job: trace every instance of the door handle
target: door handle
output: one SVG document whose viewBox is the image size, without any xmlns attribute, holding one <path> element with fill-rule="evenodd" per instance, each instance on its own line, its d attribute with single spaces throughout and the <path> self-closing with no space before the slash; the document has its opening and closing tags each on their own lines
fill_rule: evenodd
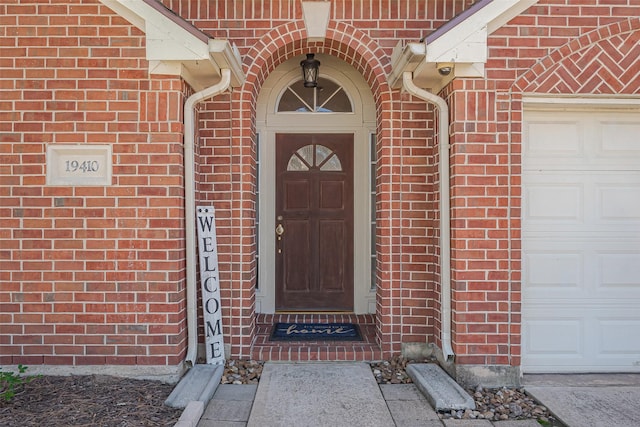
<svg viewBox="0 0 640 427">
<path fill-rule="evenodd" d="M 282 236 L 284 233 L 284 228 L 282 224 L 278 224 L 275 230 L 275 231 L 277 235 L 277 240 L 280 241 L 282 240 Z M 282 253 L 282 248 L 279 246 L 277 251 L 279 255 L 280 254 Z"/>
</svg>

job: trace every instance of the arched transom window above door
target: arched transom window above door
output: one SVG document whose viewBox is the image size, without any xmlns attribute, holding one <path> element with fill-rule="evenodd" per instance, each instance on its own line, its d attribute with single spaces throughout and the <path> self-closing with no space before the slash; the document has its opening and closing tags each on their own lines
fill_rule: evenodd
<svg viewBox="0 0 640 427">
<path fill-rule="evenodd" d="M 326 78 L 320 77 L 316 88 L 305 88 L 302 79 L 298 80 L 284 89 L 280 96 L 277 108 L 277 113 L 288 113 L 292 112 L 301 113 L 353 113 L 353 107 L 352 102 L 343 87 L 333 81 Z"/>
<path fill-rule="evenodd" d="M 336 153 L 326 146 L 318 144 L 310 144 L 298 149 L 289 159 L 287 167 L 287 171 L 308 171 L 314 169 L 318 169 L 322 171 L 342 171 L 342 165 Z"/>
</svg>

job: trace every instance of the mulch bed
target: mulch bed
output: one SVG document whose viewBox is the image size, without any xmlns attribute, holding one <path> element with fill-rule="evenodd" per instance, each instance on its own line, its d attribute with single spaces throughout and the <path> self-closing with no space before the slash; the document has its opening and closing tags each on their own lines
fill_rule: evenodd
<svg viewBox="0 0 640 427">
<path fill-rule="evenodd" d="M 18 388 L 16 394 L 10 402 L 0 401 L 0 426 L 10 427 L 41 426 L 63 426 L 67 427 L 84 426 L 117 427 L 140 426 L 174 426 L 183 411 L 165 406 L 164 402 L 175 386 L 156 381 L 121 378 L 99 375 L 88 376 L 41 376 Z"/>
<path fill-rule="evenodd" d="M 175 386 L 157 381 L 131 379 L 99 375 L 83 376 L 41 376 L 18 388 L 15 397 L 9 402 L 0 401 L 0 427 L 61 426 L 68 427 L 91 426 L 107 427 L 174 426 L 182 413 L 182 409 L 176 409 L 165 406 L 164 402 Z M 475 388 L 467 391 L 475 398 L 478 411 L 439 414 L 441 418 L 528 419 L 537 419 L 550 426 L 562 426 L 548 411 L 524 394 L 524 390 Z M 257 384 L 262 373 L 263 362 L 253 361 L 229 360 L 226 364 L 221 384 Z M 412 382 L 406 371 L 407 364 L 414 362 L 400 357 L 369 364 L 378 384 L 408 384 Z M 431 360 L 424 360 L 420 362 L 434 362 Z"/>
</svg>

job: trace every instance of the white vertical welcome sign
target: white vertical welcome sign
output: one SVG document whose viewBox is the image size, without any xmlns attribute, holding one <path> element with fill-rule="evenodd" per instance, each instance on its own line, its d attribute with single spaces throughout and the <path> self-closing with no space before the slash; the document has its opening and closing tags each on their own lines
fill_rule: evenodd
<svg viewBox="0 0 640 427">
<path fill-rule="evenodd" d="M 197 214 L 199 258 L 205 331 L 206 359 L 208 364 L 224 364 L 225 360 L 222 326 L 222 318 L 220 298 L 217 242 L 215 224 L 215 215 L 213 207 L 197 207 Z"/>
</svg>

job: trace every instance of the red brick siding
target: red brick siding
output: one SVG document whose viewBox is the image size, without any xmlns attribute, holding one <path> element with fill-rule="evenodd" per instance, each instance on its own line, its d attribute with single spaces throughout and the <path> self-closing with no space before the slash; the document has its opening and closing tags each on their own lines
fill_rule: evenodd
<svg viewBox="0 0 640 427">
<path fill-rule="evenodd" d="M 521 92 L 532 93 L 618 94 L 637 95 L 640 82 L 640 23 L 639 18 L 629 18 L 595 29 L 560 46 L 533 66 L 514 83 L 514 88 Z"/>
<path fill-rule="evenodd" d="M 177 364 L 185 354 L 185 332 L 182 137 L 182 105 L 188 89 L 175 77 L 148 76 L 143 34 L 96 2 L 35 1 L 0 5 L 0 158 L 0 240 L 1 363 L 122 364 Z M 256 154 L 255 149 L 255 102 L 263 81 L 279 63 L 310 50 L 333 55 L 358 68 L 370 86 L 377 104 L 378 281 L 377 300 L 378 339 L 386 355 L 399 351 L 401 342 L 426 341 L 440 343 L 438 247 L 437 140 L 433 137 L 434 115 L 426 104 L 387 87 L 391 49 L 400 41 L 416 41 L 461 11 L 469 1 L 421 0 L 398 2 L 379 0 L 334 2 L 326 42 L 308 44 L 299 1 L 245 2 L 165 0 L 165 4 L 212 36 L 230 39 L 241 51 L 248 82 L 241 89 L 201 105 L 197 166 L 198 202 L 216 206 L 226 338 L 235 357 L 247 357 L 254 332 Z M 453 340 L 458 363 L 519 365 L 520 348 L 520 148 L 523 93 L 638 94 L 639 6 L 630 0 L 543 0 L 490 37 L 486 79 L 456 80 L 441 93 L 450 102 L 451 155 Z M 114 150 L 114 185 L 106 187 L 44 187 L 46 143 L 111 143 Z"/>
<path fill-rule="evenodd" d="M 307 44 L 299 2 L 271 2 L 271 7 L 255 10 L 247 4 L 221 4 L 166 1 L 167 5 L 210 35 L 232 39 L 237 44 L 245 62 L 247 83 L 233 94 L 231 120 L 227 118 L 221 99 L 216 101 L 215 111 L 203 113 L 218 117 L 224 111 L 222 120 L 209 120 L 201 130 L 202 144 L 215 160 L 203 160 L 215 167 L 208 167 L 207 190 L 201 193 L 202 199 L 214 200 L 218 217 L 230 219 L 231 226 L 220 228 L 221 239 L 232 243 L 219 249 L 227 262 L 221 260 L 221 272 L 233 278 L 228 284 L 234 297 L 227 300 L 223 288 L 223 299 L 233 312 L 231 329 L 225 327 L 225 335 L 241 343 L 240 347 L 234 344 L 231 352 L 236 356 L 248 355 L 254 328 L 255 244 L 254 226 L 255 212 L 255 103 L 262 83 L 273 69 L 285 60 L 310 50 L 335 55 L 356 67 L 370 83 L 378 106 L 378 130 L 379 188 L 378 212 L 379 272 L 378 293 L 379 339 L 387 353 L 398 352 L 402 341 L 422 341 L 433 334 L 434 317 L 431 312 L 436 287 L 434 278 L 436 257 L 432 221 L 435 215 L 431 176 L 436 167 L 431 154 L 426 108 L 424 102 L 409 101 L 397 102 L 400 98 L 386 87 L 386 75 L 389 71 L 389 56 L 398 39 L 417 40 L 463 9 L 462 2 L 430 2 L 428 8 L 423 1 L 405 2 L 401 5 L 375 1 L 367 8 L 357 3 L 335 5 L 327 39 L 324 43 Z M 389 22 L 377 20 L 388 15 L 398 16 L 403 21 Z M 402 122 L 414 121 L 403 137 Z M 397 112 L 390 104 L 396 100 Z M 233 142 L 224 130 L 225 123 Z M 400 185 L 405 201 L 400 200 Z"/>
<path fill-rule="evenodd" d="M 399 289 L 400 301 L 401 342 L 425 342 L 426 336 L 429 341 L 435 341 L 434 330 L 436 321 L 434 311 L 439 300 L 439 291 L 435 285 L 439 279 L 436 275 L 436 267 L 439 254 L 438 247 L 439 234 L 434 226 L 439 221 L 437 210 L 438 197 L 437 188 L 437 160 L 433 135 L 430 129 L 434 128 L 435 122 L 432 108 L 426 104 L 414 99 L 409 94 L 402 94 L 398 126 L 400 133 L 397 144 L 396 155 L 399 163 L 395 186 L 399 190 L 397 227 L 399 236 L 398 252 L 401 259 L 401 273 L 396 283 Z"/>
<path fill-rule="evenodd" d="M 498 31 L 489 38 L 489 60 L 487 64 L 487 81 L 473 80 L 454 82 L 443 92 L 451 104 L 452 124 L 452 230 L 453 339 L 458 363 L 520 365 L 521 323 L 521 256 L 520 252 L 521 148 L 522 96 L 527 93 L 548 94 L 640 94 L 639 66 L 637 59 L 640 21 L 637 17 L 637 7 L 607 2 L 550 2 L 542 1 Z"/>
<path fill-rule="evenodd" d="M 148 76 L 143 34 L 97 2 L 23 2 L 0 5 L 0 85 L 3 93 L 0 103 L 1 174 L 0 179 L 0 305 L 0 338 L 2 345 L 0 363 L 57 364 L 131 364 L 176 365 L 183 359 L 186 339 L 184 281 L 184 220 L 182 136 L 182 107 L 186 86 L 176 77 Z M 113 178 L 111 186 L 45 186 L 46 146 L 59 143 L 109 143 L 113 149 Z"/>
<path fill-rule="evenodd" d="M 467 80 L 453 83 L 448 89 L 448 100 L 454 119 L 451 124 L 451 178 L 452 293 L 454 312 L 452 317 L 454 349 L 460 363 L 508 364 L 510 360 L 509 332 L 510 316 L 519 314 L 519 308 L 513 306 L 512 296 L 511 245 L 511 199 L 518 196 L 511 185 L 511 162 L 510 141 L 499 138 L 497 117 L 495 84 L 491 81 Z"/>
</svg>

